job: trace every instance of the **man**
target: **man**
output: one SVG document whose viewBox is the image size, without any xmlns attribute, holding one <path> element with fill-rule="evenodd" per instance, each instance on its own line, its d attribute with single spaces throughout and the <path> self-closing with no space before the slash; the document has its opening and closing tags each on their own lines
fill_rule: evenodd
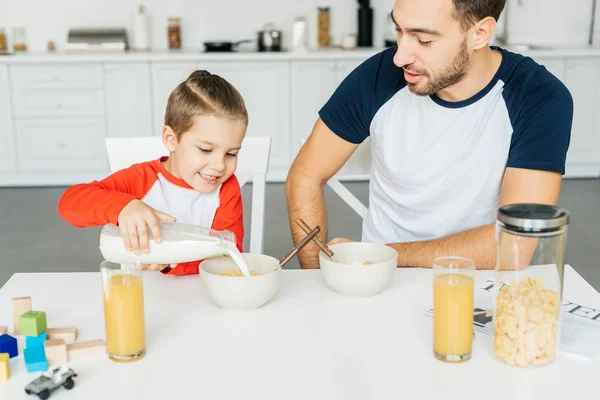
<svg viewBox="0 0 600 400">
<path fill-rule="evenodd" d="M 325 184 L 343 165 L 361 142 L 370 137 L 372 156 L 369 209 L 363 224 L 362 241 L 388 244 L 399 251 L 398 266 L 430 267 L 435 257 L 443 255 L 465 256 L 474 260 L 478 268 L 493 268 L 495 261 L 495 218 L 498 207 L 505 204 L 526 202 L 552 204 L 557 203 L 570 138 L 573 110 L 572 98 L 566 87 L 543 67 L 528 58 L 488 45 L 506 0 L 397 0 L 392 13 L 397 30 L 397 48 L 387 49 L 366 61 L 348 76 L 321 110 L 313 131 L 291 167 L 286 186 L 291 230 L 296 243 L 306 234 L 292 222 L 301 217 L 311 226 L 320 225 L 325 239 L 327 230 L 327 214 L 323 194 Z M 300 253 L 303 268 L 318 268 L 318 248 L 312 243 Z M 338 238 L 330 243 L 344 242 L 348 239 Z"/>
</svg>

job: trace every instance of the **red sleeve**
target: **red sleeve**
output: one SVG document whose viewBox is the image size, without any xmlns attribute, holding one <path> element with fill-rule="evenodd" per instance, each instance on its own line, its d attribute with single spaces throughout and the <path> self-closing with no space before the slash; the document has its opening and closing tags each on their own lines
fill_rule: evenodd
<svg viewBox="0 0 600 400">
<path fill-rule="evenodd" d="M 95 181 L 85 184 L 78 184 L 67 189 L 59 201 L 58 206 L 58 212 L 62 218 L 77 227 L 85 227 L 103 225 L 110 222 L 116 225 L 119 214 L 128 203 L 135 199 L 142 199 L 158 178 L 151 162 L 134 165 L 126 169 L 117 172 L 100 181 Z"/>
<path fill-rule="evenodd" d="M 217 210 L 211 228 L 218 231 L 228 230 L 234 233 L 236 237 L 236 246 L 240 252 L 244 251 L 242 247 L 244 234 L 243 219 L 243 207 L 240 186 L 236 177 L 233 175 L 221 186 L 220 193 L 220 205 Z M 177 275 L 198 274 L 200 261 L 181 263 L 174 268 L 166 268 L 161 271 L 165 274 Z"/>
</svg>

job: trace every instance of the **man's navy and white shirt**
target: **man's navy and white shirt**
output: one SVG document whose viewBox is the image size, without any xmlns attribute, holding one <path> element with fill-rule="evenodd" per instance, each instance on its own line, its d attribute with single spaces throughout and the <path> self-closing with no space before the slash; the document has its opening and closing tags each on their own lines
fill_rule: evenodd
<svg viewBox="0 0 600 400">
<path fill-rule="evenodd" d="M 393 62 L 396 46 L 367 59 L 345 79 L 319 113 L 322 120 L 336 135 L 351 143 L 361 143 L 369 136 L 372 155 L 369 210 L 363 224 L 362 241 L 381 243 L 399 243 L 434 239 L 494 222 L 498 206 L 499 194 L 506 167 L 551 171 L 564 174 L 566 154 L 569 145 L 573 112 L 572 98 L 566 87 L 548 71 L 530 58 L 501 49 L 503 58 L 497 73 L 485 88 L 469 99 L 458 102 L 445 101 L 435 95 L 418 96 L 410 92 L 401 70 Z"/>
</svg>

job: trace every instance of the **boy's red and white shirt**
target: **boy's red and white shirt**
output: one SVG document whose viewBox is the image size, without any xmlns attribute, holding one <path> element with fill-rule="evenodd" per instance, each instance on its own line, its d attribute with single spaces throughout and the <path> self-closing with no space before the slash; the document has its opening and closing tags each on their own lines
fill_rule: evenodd
<svg viewBox="0 0 600 400">
<path fill-rule="evenodd" d="M 118 217 L 124 207 L 134 199 L 138 199 L 155 209 L 175 217 L 176 221 L 219 230 L 229 230 L 235 234 L 237 247 L 241 252 L 244 232 L 243 223 L 243 208 L 240 187 L 237 178 L 233 175 L 209 194 L 198 193 L 184 181 L 176 177 L 167 171 L 163 164 L 169 157 L 162 157 L 161 159 L 135 164 L 128 168 L 118 171 L 102 180 L 70 187 L 63 195 L 58 204 L 58 212 L 67 221 L 77 227 L 85 227 L 103 225 L 107 223 L 118 225 Z M 162 273 L 182 275 L 198 273 L 199 261 L 178 264 L 174 269 L 166 268 Z"/>
</svg>

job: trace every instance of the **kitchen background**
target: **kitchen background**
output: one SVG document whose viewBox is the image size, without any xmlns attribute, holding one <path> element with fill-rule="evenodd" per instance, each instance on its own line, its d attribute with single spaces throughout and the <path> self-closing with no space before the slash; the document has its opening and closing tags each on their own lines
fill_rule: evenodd
<svg viewBox="0 0 600 400">
<path fill-rule="evenodd" d="M 263 253 L 281 258 L 291 247 L 283 181 L 302 139 L 310 133 L 318 111 L 344 77 L 369 56 L 383 48 L 385 36 L 395 37 L 388 18 L 395 0 L 373 0 L 373 48 L 340 51 L 335 49 L 294 53 L 255 53 L 256 43 L 240 46 L 251 54 L 202 54 L 205 41 L 256 39 L 257 33 L 269 22 L 283 33 L 283 50 L 289 50 L 295 18 L 306 17 L 308 47 L 317 48 L 318 7 L 330 7 L 330 32 L 333 43 L 338 45 L 349 34 L 357 34 L 357 0 L 219 0 L 144 0 L 151 54 L 65 54 L 68 31 L 74 28 L 125 28 L 132 44 L 133 20 L 141 2 L 130 0 L 0 0 L 0 35 L 4 27 L 12 44 L 13 27 L 21 26 L 28 52 L 0 57 L 0 252 L 3 256 L 0 286 L 15 272 L 97 271 L 101 256 L 97 246 L 99 228 L 75 229 L 60 218 L 55 210 L 59 198 L 67 185 L 105 177 L 109 172 L 104 146 L 104 137 L 160 135 L 168 93 L 195 69 L 207 69 L 228 78 L 244 95 L 251 117 L 248 135 L 272 137 L 266 200 Z M 539 61 L 567 85 L 575 100 L 575 118 L 567 169 L 569 178 L 564 181 L 559 204 L 573 213 L 568 239 L 567 261 L 596 288 L 600 289 L 598 238 L 600 234 L 600 54 L 600 22 L 592 29 L 593 14 L 600 21 L 600 6 L 593 12 L 594 0 L 511 0 L 499 23 L 497 37 L 503 37 L 506 22 L 509 43 L 536 45 L 524 53 Z M 361 238 L 361 218 L 327 186 L 326 197 L 329 213 L 330 237 Z M 368 146 L 353 155 L 357 162 L 342 175 L 358 182 L 343 182 L 363 203 L 368 204 Z M 170 17 L 180 17 L 182 51 L 168 52 L 167 24 Z M 252 210 L 251 185 L 243 188 L 246 227 Z M 57 54 L 47 54 L 48 41 L 53 41 Z M 296 259 L 285 268 L 298 268 Z M 243 248 L 248 249 L 248 234 Z"/>
<path fill-rule="evenodd" d="M 153 50 L 167 49 L 167 21 L 169 17 L 182 17 L 182 47 L 188 49 L 200 49 L 206 40 L 230 40 L 253 39 L 266 22 L 271 22 L 284 33 L 284 46 L 289 48 L 292 25 L 295 17 L 303 16 L 308 20 L 309 46 L 315 48 L 317 41 L 317 7 L 331 7 L 331 33 L 333 41 L 338 43 L 344 35 L 357 32 L 356 11 L 358 5 L 355 0 L 304 0 L 300 1 L 284 0 L 258 0 L 250 1 L 236 0 L 214 1 L 168 0 L 145 0 L 144 4 L 150 24 L 150 39 Z M 0 0 L 0 27 L 19 25 L 26 27 L 29 48 L 33 51 L 45 51 L 48 40 L 55 41 L 58 50 L 63 49 L 67 38 L 68 29 L 75 27 L 125 27 L 131 31 L 133 16 L 141 2 L 132 0 Z M 531 44 L 561 46 L 568 45 L 584 45 L 588 43 L 591 21 L 592 0 L 509 0 L 508 13 L 511 41 Z M 394 0 L 371 0 L 371 6 L 374 10 L 374 47 L 382 47 L 387 17 L 394 4 Z M 593 35 L 596 43 L 600 43 L 600 24 L 596 24 Z M 600 15 L 600 7 L 596 8 L 596 21 Z M 500 20 L 500 33 L 504 22 Z"/>
</svg>

